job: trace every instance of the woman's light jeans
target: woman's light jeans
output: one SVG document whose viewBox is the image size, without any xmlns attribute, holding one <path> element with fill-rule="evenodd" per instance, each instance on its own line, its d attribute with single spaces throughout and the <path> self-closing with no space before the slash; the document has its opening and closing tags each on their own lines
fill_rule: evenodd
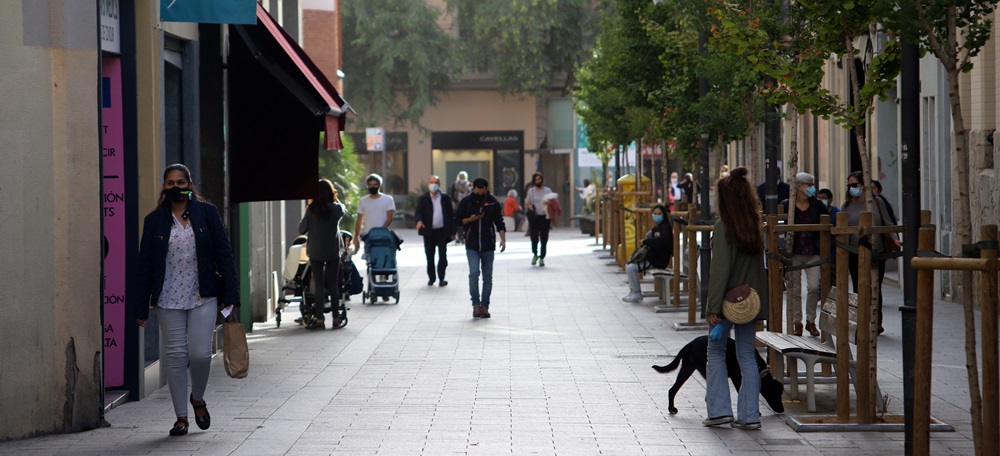
<svg viewBox="0 0 1000 456">
<path fill-rule="evenodd" d="M 188 369 L 190 365 L 191 387 L 191 395 L 196 400 L 202 400 L 207 386 L 212 359 L 212 334 L 218 310 L 217 299 L 208 299 L 203 305 L 188 310 L 156 308 L 161 333 L 164 341 L 167 370 L 168 384 L 176 416 L 188 416 Z"/>
<path fill-rule="evenodd" d="M 650 268 L 650 263 L 647 261 L 641 261 L 637 263 L 628 263 L 626 267 L 626 271 L 630 293 L 631 294 L 641 294 L 639 275 L 639 272 L 644 271 Z"/>
<path fill-rule="evenodd" d="M 715 418 L 733 415 L 730 394 L 730 386 L 726 364 L 726 347 L 731 329 L 735 326 L 735 340 L 736 352 L 742 375 L 742 385 L 738 394 L 736 421 L 742 424 L 760 423 L 759 407 L 760 376 L 756 361 L 754 344 L 757 324 L 756 320 L 739 326 L 723 319 L 724 337 L 717 341 L 709 340 L 708 346 L 706 403 L 708 411 L 708 418 Z"/>
</svg>

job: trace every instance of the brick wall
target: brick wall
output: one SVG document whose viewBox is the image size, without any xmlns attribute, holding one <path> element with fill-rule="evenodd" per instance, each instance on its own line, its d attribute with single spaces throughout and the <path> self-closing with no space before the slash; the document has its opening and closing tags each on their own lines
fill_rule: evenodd
<svg viewBox="0 0 1000 456">
<path fill-rule="evenodd" d="M 335 11 L 305 9 L 302 13 L 303 26 L 302 33 L 302 47 L 314 61 L 326 77 L 337 87 L 338 91 L 342 91 L 342 84 L 335 72 L 341 68 L 342 61 L 340 53 L 343 48 L 339 46 L 340 34 L 340 25 Z"/>
</svg>

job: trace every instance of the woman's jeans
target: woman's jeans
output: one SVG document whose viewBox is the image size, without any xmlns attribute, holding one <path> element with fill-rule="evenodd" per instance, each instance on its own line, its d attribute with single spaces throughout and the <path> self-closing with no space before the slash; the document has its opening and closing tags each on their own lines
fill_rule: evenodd
<svg viewBox="0 0 1000 456">
<path fill-rule="evenodd" d="M 651 264 L 647 261 L 642 261 L 638 263 L 628 263 L 626 267 L 626 271 L 630 293 L 631 294 L 637 294 L 641 293 L 639 278 L 639 273 L 650 268 Z"/>
<path fill-rule="evenodd" d="M 745 324 L 736 325 L 724 319 L 720 324 L 724 325 L 724 337 L 717 341 L 709 340 L 708 347 L 706 400 L 709 418 L 733 416 L 730 395 L 730 387 L 726 363 L 726 347 L 731 329 L 735 326 L 735 339 L 736 353 L 742 375 L 742 384 L 738 394 L 736 421 L 742 424 L 759 423 L 761 419 L 759 409 L 760 376 L 754 353 L 754 345 L 757 321 L 755 320 Z"/>
<path fill-rule="evenodd" d="M 312 313 L 317 320 L 323 320 L 324 307 L 326 302 L 331 302 L 334 314 L 336 313 L 339 306 L 339 302 L 340 294 L 338 285 L 339 281 L 339 263 L 335 261 L 324 261 L 310 260 L 310 267 L 312 278 L 312 287 L 314 298 Z"/>
<path fill-rule="evenodd" d="M 203 400 L 210 371 L 212 355 L 212 335 L 218 311 L 216 299 L 210 299 L 200 306 L 189 310 L 155 308 L 165 346 L 168 384 L 176 416 L 188 416 L 188 366 L 190 366 L 191 386 L 191 396 L 197 401 Z"/>
<path fill-rule="evenodd" d="M 531 242 L 532 253 L 540 258 L 544 259 L 546 255 L 547 245 L 550 228 L 550 220 L 542 215 L 535 215 L 529 222 L 529 231 Z M 538 246 L 540 240 L 541 242 L 541 250 L 539 254 Z"/>
<path fill-rule="evenodd" d="M 490 251 L 480 252 L 473 249 L 466 249 L 467 257 L 469 264 L 469 288 L 472 301 L 472 305 L 482 305 L 487 308 L 489 307 L 492 287 L 492 280 L 493 264 L 495 251 Z M 483 281 L 482 293 L 480 297 L 479 284 L 480 271 L 482 273 Z"/>
</svg>

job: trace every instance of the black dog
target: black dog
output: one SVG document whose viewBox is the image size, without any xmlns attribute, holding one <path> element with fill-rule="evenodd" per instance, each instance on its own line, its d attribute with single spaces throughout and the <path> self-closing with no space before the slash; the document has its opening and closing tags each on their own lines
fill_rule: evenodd
<svg viewBox="0 0 1000 456">
<path fill-rule="evenodd" d="M 669 403 L 668 410 L 672 415 L 678 412 L 674 405 L 675 396 L 687 379 L 697 370 L 702 376 L 706 377 L 707 352 L 708 336 L 701 336 L 691 341 L 680 350 L 673 361 L 666 366 L 652 366 L 657 372 L 666 373 L 673 371 L 680 365 L 681 369 L 674 384 L 669 391 Z M 770 408 L 777 413 L 784 413 L 784 408 L 781 399 L 783 392 L 783 384 L 772 377 L 764 360 L 755 351 L 755 356 L 759 372 L 766 372 L 761 378 L 761 386 L 760 393 L 765 399 Z M 730 338 L 727 343 L 726 356 L 726 364 L 728 375 L 737 391 L 741 388 L 742 376 L 736 354 L 735 341 Z"/>
</svg>

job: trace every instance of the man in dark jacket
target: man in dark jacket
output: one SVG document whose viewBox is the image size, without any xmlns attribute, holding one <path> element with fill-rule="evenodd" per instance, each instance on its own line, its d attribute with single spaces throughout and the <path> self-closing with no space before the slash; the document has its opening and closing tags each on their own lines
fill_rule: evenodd
<svg viewBox="0 0 1000 456">
<path fill-rule="evenodd" d="M 505 250 L 505 229 L 501 206 L 495 197 L 488 192 L 488 181 L 483 178 L 476 178 L 473 182 L 473 189 L 471 194 L 460 201 L 455 216 L 456 223 L 462 225 L 466 238 L 466 252 L 470 267 L 469 282 L 474 318 L 490 318 L 489 308 L 492 285 L 492 273 L 496 238 L 499 233 L 501 253 Z M 481 271 L 483 278 L 482 295 L 479 290 L 479 277 Z"/>
<path fill-rule="evenodd" d="M 446 286 L 445 274 L 447 266 L 447 244 L 456 237 L 456 226 L 454 218 L 454 208 L 451 198 L 440 191 L 440 178 L 433 174 L 428 180 L 429 192 L 424 194 L 419 198 L 414 215 L 418 232 L 423 236 L 427 264 L 428 286 L 432 286 L 437 278 L 441 287 Z M 435 251 L 438 250 L 438 260 L 435 277 L 435 267 L 434 263 Z"/>
<path fill-rule="evenodd" d="M 804 271 L 806 275 L 806 328 L 813 337 L 817 337 L 821 334 L 815 324 L 820 297 L 820 265 L 786 273 L 788 296 L 788 313 L 793 323 L 792 334 L 802 336 L 802 293 L 801 276 Z M 821 216 L 829 213 L 825 205 L 816 196 L 815 178 L 810 174 L 801 172 L 795 175 L 796 193 L 796 200 L 794 208 L 789 208 L 789 200 L 782 201 L 785 211 L 790 214 L 794 211 L 794 224 L 799 225 L 819 224 Z M 814 264 L 820 260 L 820 237 L 818 232 L 797 232 L 792 238 L 792 266 Z"/>
</svg>

